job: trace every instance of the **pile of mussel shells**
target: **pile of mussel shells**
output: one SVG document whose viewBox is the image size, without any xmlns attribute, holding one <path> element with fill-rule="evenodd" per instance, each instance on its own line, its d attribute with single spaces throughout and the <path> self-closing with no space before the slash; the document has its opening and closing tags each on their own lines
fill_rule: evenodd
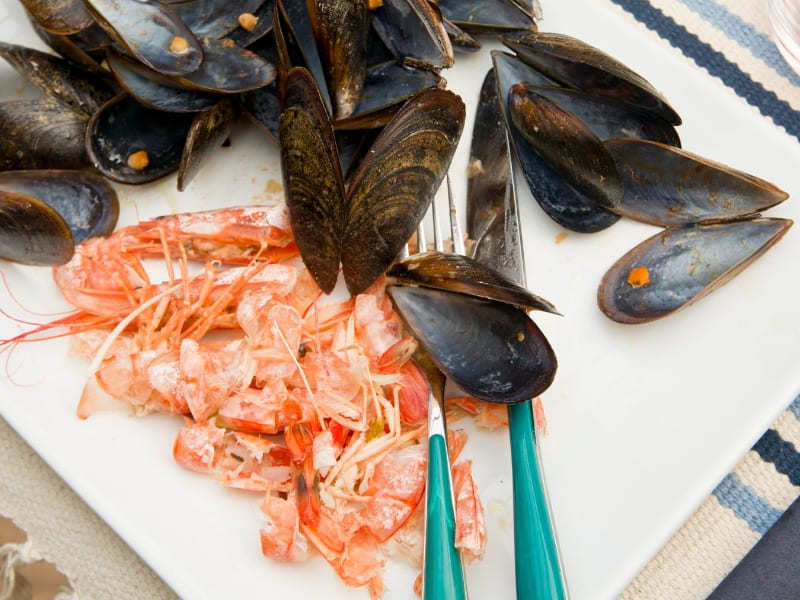
<svg viewBox="0 0 800 600">
<path fill-rule="evenodd" d="M 73 173 L 124 184 L 144 184 L 177 172 L 177 188 L 184 191 L 210 154 L 229 140 L 235 123 L 241 116 L 256 124 L 271 143 L 278 142 L 290 222 L 301 257 L 323 292 L 332 293 L 341 269 L 349 294 L 360 294 L 389 269 L 390 294 L 407 324 L 447 376 L 478 398 L 515 403 L 536 396 L 549 386 L 557 369 L 554 351 L 527 312 L 534 309 L 556 312 L 552 305 L 468 258 L 432 253 L 425 256 L 425 266 L 396 260 L 418 226 L 447 173 L 463 129 L 466 112 L 462 99 L 448 89 L 441 72 L 454 64 L 456 52 L 480 49 L 480 36 L 536 30 L 541 13 L 537 0 L 491 0 L 481 3 L 417 0 L 354 0 L 161 0 L 22 0 L 38 36 L 59 55 L 0 41 L 0 56 L 45 94 L 43 98 L 0 103 L 0 169 L 41 175 Z M 59 264 L 68 260 L 79 235 L 51 226 L 48 254 L 38 233 L 26 242 L 29 249 L 5 257 L 35 264 Z M 118 208 L 110 185 L 103 229 L 94 229 L 91 235 L 104 235 L 114 228 Z M 489 371 L 476 376 L 475 364 L 487 347 L 493 347 L 504 372 L 497 374 L 498 360 L 482 361 Z M 20 248 L 23 234 L 9 229 L 0 249 Z M 46 222 L 45 215 L 21 218 L 12 208 L 7 222 Z M 436 322 L 423 315 L 442 313 Z"/>
<path fill-rule="evenodd" d="M 787 199 L 789 195 L 767 181 L 682 149 L 677 129 L 682 118 L 646 79 L 601 50 L 567 35 L 540 32 L 508 33 L 502 43 L 513 52 L 492 51 L 500 107 L 510 142 L 534 199 L 548 216 L 564 228 L 581 233 L 595 233 L 611 226 L 623 217 L 662 227 L 663 231 L 636 246 L 613 264 L 600 281 L 597 298 L 601 311 L 615 322 L 641 323 L 664 317 L 702 297 L 730 279 L 776 243 L 793 224 L 789 219 L 760 217 L 760 213 Z"/>
<path fill-rule="evenodd" d="M 40 98 L 0 102 L 0 170 L 89 170 L 120 184 L 144 184 L 177 172 L 177 189 L 185 190 L 210 154 L 228 141 L 235 123 L 243 116 L 256 124 L 273 141 L 278 139 L 283 83 L 291 66 L 301 65 L 311 73 L 336 127 L 335 137 L 344 174 L 404 102 L 424 89 L 446 87 L 440 71 L 454 65 L 454 52 L 480 49 L 479 35 L 533 29 L 541 12 L 537 0 L 491 0 L 476 8 L 471 3 L 421 0 L 384 0 L 380 2 L 327 0 L 20 0 L 35 31 L 55 54 L 0 41 L 0 56 L 45 95 Z M 29 202 L 26 220 L 40 224 L 26 252 L 4 252 L 5 258 L 32 263 L 57 264 L 67 258 L 69 243 L 63 223 Z M 39 254 L 43 234 L 64 249 L 60 252 Z M 5 210 L 19 218 L 22 205 L 16 202 Z M 12 232 L 3 247 L 20 245 Z M 108 195 L 109 215 L 117 198 Z"/>
</svg>

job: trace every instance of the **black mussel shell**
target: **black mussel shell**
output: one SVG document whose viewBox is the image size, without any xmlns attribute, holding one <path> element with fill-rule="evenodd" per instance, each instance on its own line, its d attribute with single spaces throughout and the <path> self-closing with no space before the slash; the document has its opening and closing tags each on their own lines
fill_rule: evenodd
<svg viewBox="0 0 800 600">
<path fill-rule="evenodd" d="M 728 281 L 779 241 L 792 225 L 792 221 L 785 219 L 753 219 L 706 225 L 691 225 L 669 228 L 641 243 L 618 260 L 604 275 L 598 289 L 597 300 L 601 311 L 614 321 L 631 324 L 648 322 L 665 316 L 696 301 Z"/>
<path fill-rule="evenodd" d="M 620 139 L 606 141 L 606 146 L 614 158 L 624 184 L 623 202 L 613 210 L 619 214 L 637 220 L 656 225 L 665 226 L 738 219 L 755 215 L 788 199 L 788 194 L 767 181 L 689 152 L 653 142 Z"/>
<path fill-rule="evenodd" d="M 306 0 L 275 0 L 274 22 L 273 26 L 279 74 L 278 78 L 279 86 L 286 80 L 288 71 L 293 67 L 302 67 L 309 71 L 315 81 L 324 105 L 329 114 L 334 114 L 330 91 L 328 90 L 324 67 L 315 40 Z M 279 96 L 283 93 L 279 87 Z"/>
<path fill-rule="evenodd" d="M 245 115 L 250 119 L 262 130 L 266 132 L 277 141 L 279 134 L 280 102 L 277 91 L 277 83 L 271 85 L 244 93 L 236 97 Z"/>
<path fill-rule="evenodd" d="M 347 219 L 342 242 L 342 265 L 347 288 L 353 296 L 369 287 L 394 261 L 420 222 L 446 175 L 461 135 L 465 119 L 465 106 L 460 97 L 449 91 L 431 88 L 411 98 L 382 131 L 354 172 L 348 185 L 347 200 Z"/>
<path fill-rule="evenodd" d="M 681 125 L 681 118 L 656 89 L 639 74 L 606 53 L 580 40 L 566 35 L 548 32 L 508 33 L 503 40 L 505 45 L 515 51 L 522 60 L 564 86 L 576 88 L 589 93 L 607 96 L 636 105 L 646 110 L 655 112 L 674 125 Z"/>
<path fill-rule="evenodd" d="M 454 63 L 453 49 L 443 24 L 441 14 L 434 4 L 423 0 L 384 0 L 379 7 L 373 10 L 373 26 L 386 46 L 396 58 L 411 65 L 436 70 L 451 67 Z"/>
<path fill-rule="evenodd" d="M 655 113 L 642 110 L 632 105 L 609 98 L 561 87 L 526 84 L 526 89 L 546 98 L 576 117 L 598 138 L 604 141 L 619 138 L 633 138 L 654 141 L 677 147 L 681 146 L 680 139 L 675 127 Z"/>
<path fill-rule="evenodd" d="M 543 12 L 539 0 L 511 0 L 509 1 L 535 20 L 541 20 L 543 17 Z"/>
<path fill-rule="evenodd" d="M 51 33 L 59 35 L 67 35 L 76 33 L 90 26 L 93 22 L 93 18 L 84 5 L 83 0 L 20 0 L 30 17 L 45 30 Z"/>
<path fill-rule="evenodd" d="M 443 373 L 466 393 L 479 399 L 496 403 L 511 404 L 529 400 L 543 393 L 552 383 L 557 367 L 556 357 L 547 339 L 525 311 L 510 305 L 459 293 L 420 287 L 389 286 L 387 290 L 404 322 Z"/>
<path fill-rule="evenodd" d="M 119 202 L 114 188 L 100 175 L 84 171 L 60 170 L 26 170 L 0 172 L 0 192 L 13 192 L 34 198 L 48 205 L 57 211 L 71 229 L 73 240 L 77 244 L 91 237 L 106 236 L 110 234 L 116 225 L 119 214 Z"/>
<path fill-rule="evenodd" d="M 139 62 L 132 59 L 113 50 L 109 50 L 107 57 L 107 64 L 123 89 L 143 105 L 154 109 L 169 112 L 196 112 L 211 109 L 220 99 L 218 94 L 186 89 L 178 86 L 173 79 L 161 75 Z"/>
<path fill-rule="evenodd" d="M 250 48 L 262 40 L 266 39 L 270 39 L 274 36 L 268 35 L 273 29 L 273 24 L 275 4 L 274 0 L 266 0 L 261 5 L 252 15 L 256 22 L 250 27 L 239 27 L 228 34 L 227 38 L 233 41 L 241 47 Z"/>
<path fill-rule="evenodd" d="M 0 258 L 21 264 L 47 266 L 66 264 L 74 254 L 74 242 L 70 228 L 58 212 L 40 200 L 21 193 L 0 190 Z"/>
<path fill-rule="evenodd" d="M 476 110 L 467 173 L 467 234 L 470 241 L 470 255 L 479 262 L 489 265 L 514 280 L 520 280 L 522 244 L 519 232 L 517 197 L 512 165 L 510 140 L 498 97 L 495 71 L 492 67 L 486 74 L 482 85 Z"/>
<path fill-rule="evenodd" d="M 219 39 L 228 35 L 240 27 L 239 15 L 248 14 L 254 14 L 265 1 L 261 0 L 188 0 L 184 2 L 175 3 L 174 8 L 177 14 L 198 39 L 206 38 Z"/>
<path fill-rule="evenodd" d="M 309 16 L 321 57 L 326 66 L 328 88 L 331 94 L 335 120 L 349 116 L 354 110 L 359 101 L 366 74 L 367 62 L 367 34 L 369 30 L 369 13 L 366 0 L 353 0 L 346 2 L 335 0 L 320 0 L 308 3 Z"/>
<path fill-rule="evenodd" d="M 337 120 L 333 125 L 338 130 L 363 129 L 381 127 L 390 121 L 405 101 L 423 90 L 433 87 L 444 87 L 444 80 L 440 75 L 434 72 L 405 65 L 395 60 L 373 65 L 368 69 L 360 99 L 352 114 L 348 118 Z"/>
<path fill-rule="evenodd" d="M 96 75 L 77 68 L 65 59 L 27 47 L 0 42 L 0 56 L 8 62 L 19 73 L 47 94 L 51 98 L 88 117 L 92 115 L 99 107 L 113 97 L 115 93 L 108 81 Z"/>
<path fill-rule="evenodd" d="M 77 66 L 89 72 L 102 76 L 107 76 L 107 72 L 93 56 L 88 53 L 75 42 L 74 36 L 53 34 L 45 30 L 37 23 L 31 19 L 29 19 L 34 31 L 41 40 L 61 56 L 69 60 Z"/>
<path fill-rule="evenodd" d="M 39 169 L 55 168 L 60 169 L 82 169 L 90 166 L 84 143 L 88 118 L 51 99 L 42 98 L 33 100 L 17 100 L 0 103 L 0 170 Z"/>
<path fill-rule="evenodd" d="M 413 255 L 394 264 L 386 274 L 403 285 L 415 285 L 463 293 L 514 305 L 527 310 L 540 310 L 555 314 L 559 314 L 554 305 L 548 301 L 536 295 L 494 270 L 489 268 L 473 259 L 462 255 L 432 251 Z"/>
<path fill-rule="evenodd" d="M 280 130 L 281 164 L 291 225 L 297 246 L 307 268 L 321 289 L 329 294 L 336 285 L 341 255 L 341 239 L 345 223 L 344 183 L 336 150 L 336 142 L 328 114 L 313 78 L 307 70 L 297 67 L 290 70 L 286 80 L 284 100 L 279 122 Z"/>
<path fill-rule="evenodd" d="M 465 31 L 443 16 L 442 21 L 449 38 L 454 51 L 469 52 L 475 52 L 481 49 L 482 45 L 477 39 Z"/>
<path fill-rule="evenodd" d="M 156 2 L 143 2 L 139 0 L 84 0 L 85 5 L 110 37 L 123 46 L 128 53 L 159 73 L 173 75 L 184 75 L 195 71 L 203 61 L 203 49 L 201 43 L 186 25 L 169 7 Z"/>
<path fill-rule="evenodd" d="M 184 87 L 209 92 L 233 94 L 260 88 L 271 84 L 276 79 L 276 69 L 272 64 L 254 52 L 240 47 L 230 40 L 217 40 L 203 39 L 202 44 L 204 52 L 204 61 L 194 72 L 181 76 L 176 76 L 175 81 Z"/>
<path fill-rule="evenodd" d="M 92 118 L 86 131 L 86 147 L 92 163 L 102 174 L 115 181 L 130 184 L 140 184 L 155 180 L 173 172 L 178 169 L 184 144 L 194 117 L 193 113 L 169 113 L 146 108 L 127 95 L 122 95 L 106 103 Z"/>
<path fill-rule="evenodd" d="M 544 159 L 537 152 L 520 134 L 510 121 L 507 102 L 501 102 L 501 108 L 506 118 L 510 139 L 526 180 L 534 198 L 550 218 L 567 229 L 583 233 L 592 233 L 605 229 L 619 220 L 620 216 L 612 212 L 574 187 Z M 552 85 L 553 82 L 526 65 L 517 58 L 502 52 L 493 51 L 492 56 L 498 89 L 497 94 L 499 98 L 508 98 L 510 88 L 522 81 L 533 79 L 543 85 Z"/>
<path fill-rule="evenodd" d="M 581 121 L 573 115 L 534 91 L 535 87 L 516 84 L 508 91 L 508 114 L 515 129 L 534 151 L 573 187 L 604 208 L 613 208 L 622 201 L 622 184 L 613 158 L 600 139 Z"/>
<path fill-rule="evenodd" d="M 295 68 L 290 71 L 287 79 L 280 122 L 281 161 L 290 219 L 296 242 L 306 266 L 323 291 L 330 293 L 335 285 L 340 261 L 349 292 L 354 296 L 369 287 L 393 262 L 419 223 L 446 173 L 463 129 L 466 108 L 460 98 L 451 92 L 435 88 L 427 90 L 409 100 L 379 135 L 355 170 L 345 192 L 337 146 L 330 120 L 312 76 L 305 69 Z"/>
<path fill-rule="evenodd" d="M 225 97 L 213 108 L 196 114 L 186 139 L 178 173 L 177 183 L 179 192 L 185 190 L 189 183 L 199 171 L 203 163 L 209 155 L 223 144 L 228 138 L 238 115 L 232 100 Z"/>
<path fill-rule="evenodd" d="M 466 2 L 462 0 L 438 0 L 438 5 L 444 17 L 451 21 L 467 32 L 477 34 L 525 30 L 536 30 L 536 25 L 530 15 L 508 0 L 482 0 L 478 2 Z"/>
</svg>

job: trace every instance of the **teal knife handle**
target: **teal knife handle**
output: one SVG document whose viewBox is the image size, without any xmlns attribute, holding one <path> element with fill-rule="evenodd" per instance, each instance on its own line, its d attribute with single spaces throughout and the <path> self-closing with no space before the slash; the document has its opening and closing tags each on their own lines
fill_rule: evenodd
<svg viewBox="0 0 800 600">
<path fill-rule="evenodd" d="M 460 557 L 454 546 L 455 530 L 455 515 L 451 479 L 445 439 L 440 435 L 432 435 L 429 439 L 428 473 L 426 499 L 426 513 L 423 588 L 423 600 L 464 600 L 466 596 L 463 569 Z"/>
<path fill-rule="evenodd" d="M 511 445 L 513 486 L 515 567 L 517 600 L 553 600 L 567 598 L 561 569 L 556 540 L 548 511 L 547 499 L 536 455 L 532 409 L 530 401 L 508 406 Z"/>
</svg>

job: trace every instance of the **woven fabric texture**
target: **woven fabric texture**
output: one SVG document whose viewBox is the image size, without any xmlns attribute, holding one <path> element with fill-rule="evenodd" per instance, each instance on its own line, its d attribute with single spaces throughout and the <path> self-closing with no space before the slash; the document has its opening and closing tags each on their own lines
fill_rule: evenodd
<svg viewBox="0 0 800 600">
<path fill-rule="evenodd" d="M 673 600 L 706 598 L 800 494 L 800 399 L 795 400 L 730 474 L 726 476 L 694 514 L 620 596 L 624 599 Z M 151 599 L 174 598 L 174 594 L 89 507 L 85 505 L 4 421 L 0 421 L 0 513 L 10 517 L 28 533 L 30 542 L 44 558 L 56 564 L 71 581 L 79 598 Z M 763 0 L 601 0 L 629 22 L 650 32 L 656 41 L 672 51 L 678 50 L 691 62 L 721 82 L 776 125 L 800 140 L 800 76 L 791 70 L 774 45 Z"/>
</svg>

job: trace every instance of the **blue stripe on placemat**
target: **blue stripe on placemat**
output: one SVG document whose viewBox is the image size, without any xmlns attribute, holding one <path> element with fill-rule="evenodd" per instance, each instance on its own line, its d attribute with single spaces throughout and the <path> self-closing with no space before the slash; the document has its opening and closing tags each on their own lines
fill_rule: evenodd
<svg viewBox="0 0 800 600">
<path fill-rule="evenodd" d="M 792 443 L 785 440 L 773 429 L 768 429 L 753 447 L 753 448 L 764 461 L 773 463 L 777 471 L 787 476 L 793 485 L 800 486 L 800 455 Z"/>
<path fill-rule="evenodd" d="M 770 117 L 778 125 L 784 127 L 787 132 L 800 140 L 800 114 L 784 101 L 752 79 L 722 54 L 677 23 L 670 17 L 644 0 L 612 0 L 642 23 L 679 49 L 699 66 L 705 68 L 710 74 L 719 78 L 729 87 L 755 107 L 765 116 Z"/>
<path fill-rule="evenodd" d="M 713 495 L 717 498 L 721 505 L 733 511 L 736 516 L 746 522 L 750 529 L 762 535 L 777 521 L 781 513 L 762 498 L 751 488 L 742 482 L 735 473 L 729 473 L 713 491 Z"/>
<path fill-rule="evenodd" d="M 799 421 L 800 419 L 800 396 L 798 396 L 792 403 L 789 408 L 789 409 Z"/>
<path fill-rule="evenodd" d="M 770 37 L 764 34 L 725 7 L 712 0 L 679 0 L 687 7 L 714 27 L 720 30 L 740 46 L 749 50 L 754 56 L 762 61 L 782 76 L 788 79 L 795 85 L 800 86 L 800 78 L 787 63 Z"/>
</svg>

